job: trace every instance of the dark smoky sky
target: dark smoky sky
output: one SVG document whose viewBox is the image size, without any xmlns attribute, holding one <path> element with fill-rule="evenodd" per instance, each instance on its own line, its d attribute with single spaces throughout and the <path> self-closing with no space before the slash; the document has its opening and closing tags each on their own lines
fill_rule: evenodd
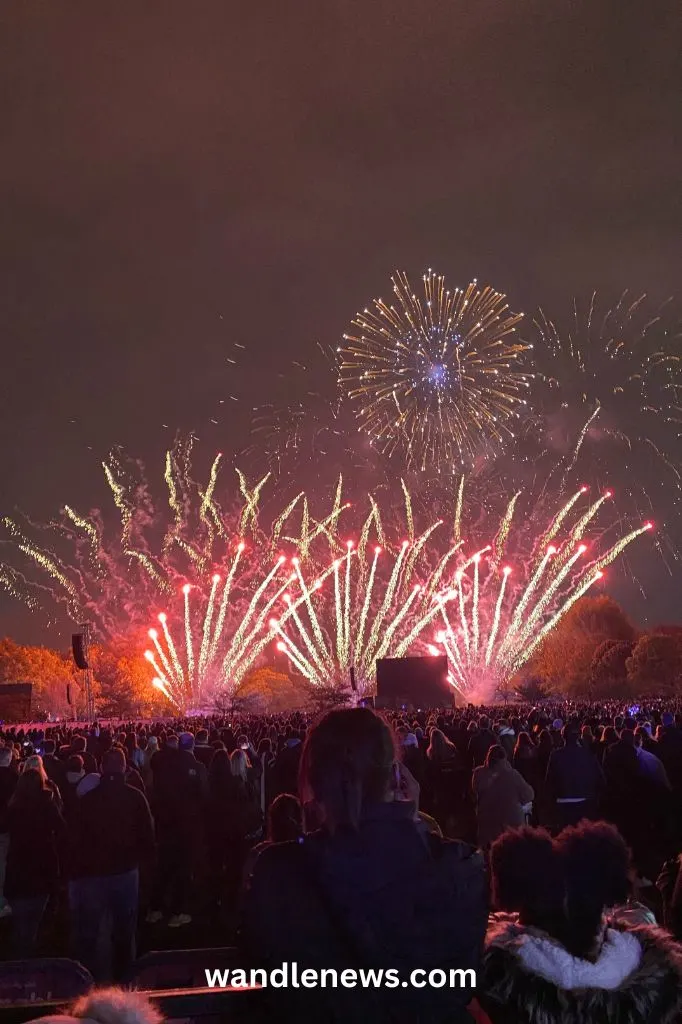
<svg viewBox="0 0 682 1024">
<path fill-rule="evenodd" d="M 334 345 L 356 309 L 387 289 L 388 276 L 397 267 L 416 273 L 431 265 L 457 284 L 477 277 L 508 293 L 514 308 L 566 306 L 574 294 L 631 287 L 662 299 L 679 290 L 682 266 L 680 184 L 682 10 L 678 2 L 603 0 L 477 0 L 326 0 L 240 4 L 219 1 L 100 2 L 4 3 L 0 17 L 0 305 L 2 350 L 0 482 L 2 513 L 19 506 L 41 520 L 67 501 L 86 509 L 105 500 L 98 462 L 114 442 L 156 464 L 177 429 L 195 429 L 206 457 L 239 446 L 253 405 L 267 400 L 293 359 L 310 357 L 316 341 Z M 0 632 L 38 640 L 40 625 L 5 596 L 0 601 Z M 681 590 L 679 580 L 664 573 L 652 599 L 659 619 Z M 650 608 L 634 588 L 632 611 L 649 616 Z"/>
</svg>

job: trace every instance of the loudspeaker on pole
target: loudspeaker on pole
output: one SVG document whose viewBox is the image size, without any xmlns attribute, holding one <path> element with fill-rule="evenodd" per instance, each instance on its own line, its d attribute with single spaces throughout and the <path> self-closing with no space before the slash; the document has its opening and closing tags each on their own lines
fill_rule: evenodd
<svg viewBox="0 0 682 1024">
<path fill-rule="evenodd" d="M 72 648 L 74 661 L 77 667 L 82 670 L 87 670 L 89 666 L 84 635 L 82 633 L 72 634 Z"/>
</svg>

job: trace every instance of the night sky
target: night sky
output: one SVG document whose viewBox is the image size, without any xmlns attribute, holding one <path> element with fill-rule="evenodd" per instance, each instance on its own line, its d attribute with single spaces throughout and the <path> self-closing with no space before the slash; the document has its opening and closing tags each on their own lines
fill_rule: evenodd
<svg viewBox="0 0 682 1024">
<path fill-rule="evenodd" d="M 680 64 L 682 16 L 679 2 L 523 0 L 463 4 L 447 0 L 318 0 L 310 3 L 140 2 L 74 2 L 5 4 L 0 19 L 0 308 L 2 337 L 0 491 L 3 515 L 16 507 L 45 520 L 66 500 L 84 510 L 107 500 L 98 461 L 117 442 L 156 466 L 177 429 L 195 429 L 205 458 L 241 445 L 252 406 L 265 400 L 294 358 L 309 358 L 317 341 L 334 346 L 358 307 L 385 288 L 395 267 L 417 275 L 430 265 L 457 284 L 476 277 L 508 293 L 514 309 L 565 308 L 575 294 L 631 288 L 662 300 L 682 290 Z M 647 606 L 634 588 L 624 599 L 636 616 L 670 620 L 681 578 L 662 574 Z M 0 633 L 35 642 L 41 638 L 41 620 L 0 594 Z M 245 346 L 237 367 L 229 362 L 236 344 Z"/>
</svg>

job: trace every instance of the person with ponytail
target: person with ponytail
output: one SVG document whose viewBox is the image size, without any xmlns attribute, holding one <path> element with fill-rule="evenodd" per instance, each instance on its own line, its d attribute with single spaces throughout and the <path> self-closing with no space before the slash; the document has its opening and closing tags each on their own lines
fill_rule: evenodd
<svg viewBox="0 0 682 1024">
<path fill-rule="evenodd" d="M 495 908 L 512 916 L 494 921 L 490 928 L 479 980 L 478 998 L 494 1024 L 530 1024 L 541 1019 L 544 1024 L 567 1024 L 578 1021 L 598 1021 L 602 1024 L 634 1024 L 645 1021 L 668 1024 L 682 1020 L 682 948 L 666 933 L 652 926 L 630 927 L 627 914 L 613 911 L 628 898 L 631 872 L 630 852 L 616 828 L 603 822 L 585 822 L 565 829 L 555 841 L 542 829 L 523 828 L 506 833 L 491 846 L 490 861 Z"/>
<path fill-rule="evenodd" d="M 256 861 L 244 901 L 242 947 L 252 966 L 270 968 L 296 960 L 300 972 L 307 968 L 364 969 L 395 968 L 406 979 L 414 968 L 477 969 L 486 928 L 487 896 L 483 858 L 472 847 L 431 834 L 418 817 L 418 784 L 400 763 L 391 729 L 381 716 L 367 708 L 330 710 L 309 730 L 301 757 L 299 794 L 306 811 L 306 822 L 320 824 L 316 831 L 289 842 L 275 843 L 262 850 Z M 472 998 L 471 988 L 363 988 L 359 983 L 356 989 L 340 987 L 311 990 L 279 989 L 272 1013 L 287 1013 L 321 1021 L 457 1022 L 471 1020 L 465 1008 Z"/>
</svg>

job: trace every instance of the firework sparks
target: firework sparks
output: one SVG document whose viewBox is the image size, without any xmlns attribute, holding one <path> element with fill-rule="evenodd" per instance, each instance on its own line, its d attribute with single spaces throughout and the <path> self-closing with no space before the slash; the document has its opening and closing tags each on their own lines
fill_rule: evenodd
<svg viewBox="0 0 682 1024">
<path fill-rule="evenodd" d="M 264 560 L 275 556 L 281 542 L 306 558 L 315 539 L 333 545 L 343 507 L 338 486 L 330 509 L 318 519 L 313 516 L 304 495 L 273 513 L 270 521 L 275 524 L 269 533 L 259 525 L 267 476 L 252 484 L 237 470 L 239 496 L 231 489 L 233 499 L 227 509 L 222 508 L 216 497 L 222 458 L 218 454 L 211 465 L 206 486 L 192 479 L 192 439 L 179 441 L 165 456 L 163 467 L 166 500 L 154 502 L 140 464 L 117 452 L 104 462 L 104 471 L 118 515 L 118 528 L 113 528 L 112 517 L 96 510 L 86 515 L 66 505 L 59 520 L 42 526 L 8 516 L 0 521 L 5 533 L 4 546 L 21 565 L 0 562 L 0 585 L 32 606 L 45 606 L 48 596 L 75 621 L 90 620 L 99 639 L 116 639 L 147 624 L 149 608 L 169 599 L 185 583 L 201 585 L 212 572 L 231 574 L 230 564 L 225 565 L 225 550 L 247 540 Z M 213 613 L 216 624 L 224 625 L 227 606 L 224 589 L 216 588 Z M 197 658 L 207 660 L 214 640 L 214 634 L 195 649 Z M 249 569 L 257 576 L 257 565 L 252 559 Z"/>
<path fill-rule="evenodd" d="M 446 290 L 444 278 L 429 271 L 423 278 L 424 298 L 415 295 L 405 274 L 397 272 L 393 279 L 394 305 L 377 298 L 372 307 L 356 315 L 340 349 L 340 383 L 356 407 L 358 424 L 385 454 L 402 453 L 409 464 L 423 470 L 470 463 L 483 449 L 492 450 L 513 436 L 515 420 L 525 407 L 529 383 L 520 361 L 528 347 L 515 334 L 522 315 L 510 312 L 503 295 L 489 287 L 479 288 L 475 280 L 464 289 Z"/>
<path fill-rule="evenodd" d="M 252 555 L 256 562 L 255 574 L 245 563 L 243 542 L 239 542 L 228 559 L 229 568 L 225 579 L 218 573 L 213 574 L 207 600 L 203 599 L 201 588 L 184 584 L 181 589 L 183 610 L 178 622 L 183 642 L 177 642 L 167 611 L 157 615 L 163 631 L 162 637 L 156 628 L 149 628 L 148 635 L 155 647 L 144 653 L 154 672 L 153 685 L 160 689 L 175 706 L 183 711 L 195 706 L 208 706 L 219 693 L 232 693 L 255 662 L 265 642 L 275 634 L 266 626 L 274 608 L 294 579 L 284 557 L 280 555 L 266 572 L 259 552 L 254 549 Z M 216 602 L 220 609 L 215 616 Z"/>
<path fill-rule="evenodd" d="M 443 519 L 431 524 L 415 538 L 392 546 L 385 541 L 386 529 L 381 525 L 382 544 L 372 548 L 372 533 L 381 519 L 376 502 L 360 533 L 360 545 L 349 544 L 311 587 L 298 570 L 300 594 L 288 593 L 286 613 L 272 622 L 280 650 L 287 654 L 293 667 L 316 686 L 333 681 L 344 685 L 353 670 L 359 690 L 371 690 L 376 659 L 431 651 L 434 645 L 425 634 L 440 620 L 443 626 L 436 639 L 449 658 L 452 683 L 468 699 L 488 699 L 527 662 L 542 640 L 581 596 L 603 576 L 603 572 L 633 541 L 652 528 L 650 521 L 596 551 L 609 532 L 594 526 L 611 494 L 607 492 L 585 505 L 586 487 L 582 487 L 560 506 L 542 529 L 541 510 L 531 505 L 519 513 L 520 495 L 515 493 L 508 502 L 490 544 L 472 544 L 468 553 L 463 541 L 443 545 Z M 404 524 L 414 523 L 411 498 L 405 486 Z M 461 507 L 464 489 L 460 486 L 454 501 Z M 503 555 L 515 562 L 499 567 Z M 588 531 L 593 532 L 589 542 L 583 539 Z"/>
<path fill-rule="evenodd" d="M 584 310 L 574 303 L 572 315 L 566 327 L 540 313 L 534 325 L 538 336 L 534 349 L 536 369 L 536 404 L 545 417 L 544 435 L 556 461 L 555 477 L 563 486 L 574 470 L 597 487 L 617 474 L 619 496 L 631 498 L 631 509 L 641 516 L 652 508 L 652 494 L 658 506 L 678 506 L 682 497 L 682 332 L 665 306 L 653 309 L 644 296 L 634 298 L 625 292 L 611 310 L 600 305 L 595 293 Z"/>
<path fill-rule="evenodd" d="M 411 544 L 407 539 L 395 550 L 382 548 L 363 526 L 360 545 L 348 540 L 343 557 L 338 557 L 310 583 L 297 565 L 297 590 L 287 595 L 283 614 L 269 623 L 278 639 L 278 649 L 286 653 L 292 665 L 313 685 L 335 685 L 347 689 L 352 671 L 359 693 L 374 689 L 375 662 L 382 657 L 398 656 L 414 643 L 437 613 L 437 608 L 426 592 L 431 574 L 427 567 L 411 556 L 420 545 L 421 537 Z"/>
<path fill-rule="evenodd" d="M 588 554 L 592 546 L 582 540 L 583 535 L 611 494 L 607 492 L 581 512 L 579 503 L 587 490 L 583 486 L 561 506 L 528 555 L 521 544 L 516 551 L 518 569 L 508 564 L 499 570 L 499 546 L 491 545 L 491 555 L 485 568 L 482 550 L 472 555 L 457 570 L 451 587 L 437 596 L 444 628 L 435 639 L 448 656 L 453 684 L 470 699 L 488 700 L 523 667 L 547 635 L 569 610 L 603 575 L 603 569 L 610 564 L 634 541 L 653 527 L 647 522 L 610 544 L 602 554 Z M 510 503 L 503 518 L 505 538 L 512 541 L 516 495 Z M 459 623 L 455 627 L 448 607 L 455 606 Z M 519 584 L 514 587 L 514 576 L 519 576 Z M 548 537 L 555 541 L 547 546 Z"/>
</svg>

